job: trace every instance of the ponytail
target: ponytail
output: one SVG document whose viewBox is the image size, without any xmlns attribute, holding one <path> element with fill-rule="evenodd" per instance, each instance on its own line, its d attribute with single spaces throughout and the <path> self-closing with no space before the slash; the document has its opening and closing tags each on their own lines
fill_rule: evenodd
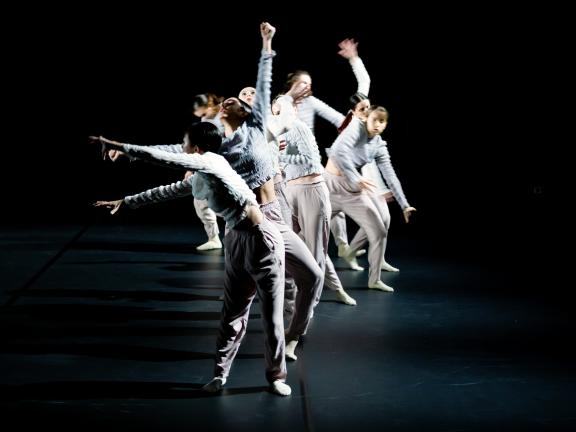
<svg viewBox="0 0 576 432">
<path fill-rule="evenodd" d="M 354 115 L 353 111 L 349 110 L 345 118 L 341 124 L 337 129 L 338 133 L 340 134 L 348 125 L 351 121 L 354 116 Z"/>
</svg>

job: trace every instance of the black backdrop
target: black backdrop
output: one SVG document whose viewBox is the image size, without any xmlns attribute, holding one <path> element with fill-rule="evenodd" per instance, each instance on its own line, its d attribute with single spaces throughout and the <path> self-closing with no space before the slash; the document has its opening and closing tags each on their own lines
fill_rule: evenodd
<svg viewBox="0 0 576 432">
<path fill-rule="evenodd" d="M 552 164 L 555 152 L 551 125 L 537 129 L 545 120 L 544 85 L 552 85 L 542 72 L 555 66 L 555 49 L 543 40 L 537 24 L 550 21 L 537 10 L 505 11 L 481 7 L 464 10 L 438 6 L 398 11 L 384 3 L 355 5 L 312 15 L 307 4 L 285 4 L 283 12 L 272 12 L 254 5 L 229 9 L 217 2 L 178 9 L 136 6 L 128 10 L 87 4 L 85 10 L 19 12 L 13 17 L 18 23 L 5 50 L 6 153 L 2 160 L 4 192 L 3 220 L 10 222 L 83 222 L 109 220 L 107 213 L 89 207 L 94 200 L 116 198 L 177 179 L 181 173 L 141 164 L 114 164 L 99 161 L 98 149 L 88 146 L 87 135 L 100 134 L 122 141 L 145 144 L 181 142 L 182 132 L 192 119 L 191 100 L 193 95 L 209 90 L 225 96 L 236 95 L 239 89 L 255 82 L 260 45 L 258 23 L 265 19 L 276 26 L 273 94 L 279 91 L 287 73 L 300 68 L 312 73 L 314 94 L 344 113 L 348 96 L 355 91 L 355 79 L 346 61 L 337 55 L 337 43 L 345 37 L 354 37 L 372 79 L 371 100 L 388 108 L 392 116 L 385 134 L 394 165 L 411 204 L 419 209 L 410 228 L 403 225 L 397 205 L 391 206 L 395 234 L 441 240 L 442 247 L 479 249 L 505 244 L 509 246 L 520 244 L 529 236 L 543 239 L 555 224 L 550 216 Z M 182 200 L 116 216 L 118 221 L 183 222 L 195 217 L 190 200 Z M 336 135 L 332 127 L 318 121 L 318 140 L 322 147 L 329 145 Z"/>
</svg>

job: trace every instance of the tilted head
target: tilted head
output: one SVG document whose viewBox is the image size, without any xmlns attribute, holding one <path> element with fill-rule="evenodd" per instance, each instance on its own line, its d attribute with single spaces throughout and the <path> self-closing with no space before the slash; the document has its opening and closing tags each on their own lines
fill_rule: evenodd
<svg viewBox="0 0 576 432">
<path fill-rule="evenodd" d="M 368 97 L 362 93 L 358 92 L 349 98 L 350 108 L 355 116 L 359 118 L 364 121 L 366 120 L 367 114 L 370 107 L 370 101 Z"/>
<path fill-rule="evenodd" d="M 223 102 L 221 106 L 220 113 L 220 118 L 224 121 L 234 122 L 238 122 L 242 123 L 251 113 L 251 106 L 246 103 L 238 98 L 234 97 L 230 97 Z"/>
</svg>

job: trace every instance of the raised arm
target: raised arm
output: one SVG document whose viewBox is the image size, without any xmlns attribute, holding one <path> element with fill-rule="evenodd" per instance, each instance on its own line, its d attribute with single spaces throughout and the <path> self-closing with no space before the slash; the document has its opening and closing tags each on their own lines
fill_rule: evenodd
<svg viewBox="0 0 576 432">
<path fill-rule="evenodd" d="M 361 59 L 358 55 L 357 47 L 358 43 L 353 40 L 355 39 L 346 39 L 339 43 L 340 51 L 337 53 L 348 60 L 352 68 L 352 70 L 356 78 L 358 86 L 356 91 L 368 97 L 371 82 L 370 77 Z"/>
<path fill-rule="evenodd" d="M 266 119 L 270 111 L 270 100 L 272 72 L 272 60 L 276 53 L 272 49 L 272 39 L 277 29 L 265 22 L 260 25 L 260 30 L 262 38 L 263 46 L 258 69 L 258 75 L 256 85 L 256 93 L 252 109 L 252 115 L 254 120 L 261 125 L 263 129 L 266 123 Z"/>
</svg>

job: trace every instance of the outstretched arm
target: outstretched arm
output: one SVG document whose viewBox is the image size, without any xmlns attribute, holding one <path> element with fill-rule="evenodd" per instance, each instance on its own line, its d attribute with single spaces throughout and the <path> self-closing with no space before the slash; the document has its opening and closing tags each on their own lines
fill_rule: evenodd
<svg viewBox="0 0 576 432">
<path fill-rule="evenodd" d="M 127 155 L 168 166 L 172 166 L 188 170 L 197 171 L 212 175 L 218 178 L 225 186 L 235 194 L 241 196 L 248 197 L 251 202 L 257 202 L 254 194 L 248 187 L 245 182 L 236 171 L 235 172 L 223 156 L 210 152 L 201 154 L 193 153 L 195 154 L 183 153 L 177 154 L 159 150 L 145 146 L 117 143 L 100 137 L 99 141 L 103 144 L 105 149 L 117 149 L 126 153 Z M 168 194 L 168 188 L 180 197 L 190 192 L 184 188 L 188 188 L 192 179 L 189 178 L 182 182 L 175 183 L 169 186 L 163 186 L 164 190 L 157 190 L 158 188 L 146 192 L 150 196 L 155 196 L 154 193 L 159 192 L 161 196 L 163 191 Z"/>
<path fill-rule="evenodd" d="M 93 205 L 96 207 L 105 207 L 111 209 L 111 214 L 114 214 L 125 204 L 132 208 L 137 208 L 141 206 L 170 200 L 191 195 L 192 191 L 191 179 L 186 179 L 186 180 L 150 189 L 138 194 L 129 196 L 119 200 L 109 201 L 98 201 Z"/>
<path fill-rule="evenodd" d="M 129 156 L 166 166 L 178 168 L 183 168 L 187 170 L 203 171 L 207 169 L 208 161 L 199 154 L 175 153 L 169 151 L 161 150 L 152 146 L 143 146 L 116 142 L 102 137 L 90 137 L 92 141 L 99 141 L 102 145 L 104 151 L 113 150 L 117 150 Z"/>
<path fill-rule="evenodd" d="M 120 150 L 116 149 L 106 149 L 102 148 L 102 156 L 104 160 L 107 158 L 114 162 L 123 157 L 127 157 L 127 155 Z M 167 145 L 153 145 L 148 147 L 173 153 L 183 153 L 183 144 L 171 144 Z M 123 144 L 118 142 L 107 139 L 103 137 L 90 136 L 89 139 L 92 142 L 102 142 L 101 139 L 118 144 Z"/>
</svg>

